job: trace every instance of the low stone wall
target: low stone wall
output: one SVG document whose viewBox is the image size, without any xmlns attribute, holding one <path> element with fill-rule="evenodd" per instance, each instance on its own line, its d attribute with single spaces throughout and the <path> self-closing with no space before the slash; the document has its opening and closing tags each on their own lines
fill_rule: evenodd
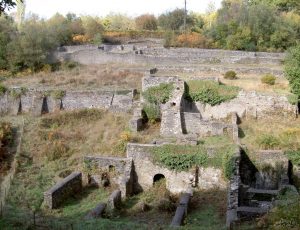
<svg viewBox="0 0 300 230">
<path fill-rule="evenodd" d="M 155 64 L 156 63 L 162 64 L 179 63 L 213 64 L 231 64 L 235 63 L 242 64 L 246 63 L 257 64 L 267 64 L 280 65 L 284 59 L 284 53 L 266 53 L 252 52 L 234 51 L 222 50 L 200 49 L 176 48 L 166 49 L 162 47 L 151 48 L 146 45 L 141 44 L 139 45 L 135 45 L 135 49 L 132 47 L 123 46 L 123 50 L 120 46 L 109 46 L 103 47 L 103 50 L 99 49 L 95 46 L 66 47 L 65 52 L 57 52 L 53 53 L 52 61 L 59 60 L 71 60 L 79 62 L 83 64 L 95 64 L 111 62 L 143 63 Z"/>
<path fill-rule="evenodd" d="M 82 173 L 78 172 L 75 172 L 70 175 L 59 182 L 49 190 L 44 193 L 44 203 L 48 208 L 53 209 L 58 208 L 66 198 L 68 198 L 70 195 L 78 193 L 82 188 Z"/>
<path fill-rule="evenodd" d="M 154 178 L 155 175 L 162 174 L 166 179 L 166 186 L 169 191 L 176 194 L 188 191 L 190 184 L 190 176 L 192 175 L 196 178 L 198 174 L 198 187 L 201 189 L 226 188 L 226 183 L 222 176 L 222 170 L 210 167 L 206 168 L 199 167 L 199 173 L 197 174 L 195 170 L 185 171 L 181 172 L 173 171 L 159 165 L 153 164 L 153 157 L 152 148 L 157 145 L 145 145 L 129 143 L 127 147 L 127 157 L 132 158 L 134 165 L 135 176 L 134 179 L 134 188 L 140 191 L 147 190 L 153 186 Z"/>
<path fill-rule="evenodd" d="M 254 92 L 250 92 L 240 91 L 237 97 L 230 101 L 219 104 L 221 105 L 212 106 L 208 104 L 204 104 L 199 102 L 194 103 L 190 103 L 185 100 L 183 103 L 183 110 L 186 112 L 193 112 L 200 113 L 203 119 L 221 119 L 226 118 L 233 113 L 235 113 L 241 118 L 245 117 L 260 118 L 264 117 L 269 114 L 278 114 L 284 117 L 288 117 L 290 116 L 295 117 L 297 113 L 297 106 L 291 105 L 288 101 L 287 97 L 274 95 L 261 94 Z"/>
<path fill-rule="evenodd" d="M 119 190 L 115 190 L 110 196 L 108 199 L 107 205 L 107 209 L 110 211 L 112 211 L 116 209 L 119 209 L 121 205 L 122 200 L 121 199 L 121 191 Z"/>
<path fill-rule="evenodd" d="M 163 83 L 173 83 L 178 81 L 179 80 L 178 77 L 171 76 L 169 77 L 161 77 L 151 76 L 147 76 L 142 79 L 142 91 L 144 91 L 148 89 L 149 88 L 153 87 L 158 86 Z"/>
<path fill-rule="evenodd" d="M 128 160 L 127 158 L 106 157 L 99 156 L 87 156 L 83 158 L 86 165 L 90 165 L 94 167 L 96 166 L 96 167 L 105 171 L 109 171 L 113 169 L 114 171 L 115 172 L 119 174 L 123 173 L 125 170 L 126 164 Z"/>
<path fill-rule="evenodd" d="M 92 91 L 67 91 L 64 96 L 60 100 L 50 95 L 52 93 L 46 90 L 33 89 L 29 89 L 25 94 L 23 94 L 18 97 L 14 97 L 9 94 L 10 93 L 6 93 L 0 97 L 0 114 L 9 114 L 16 115 L 20 113 L 30 113 L 35 116 L 38 116 L 44 113 L 49 113 L 54 112 L 60 110 L 67 110 L 88 109 L 92 108 L 101 109 L 109 109 L 113 111 L 120 112 L 129 112 L 133 105 L 133 93 L 129 90 L 125 92 L 104 92 L 96 90 Z"/>
</svg>

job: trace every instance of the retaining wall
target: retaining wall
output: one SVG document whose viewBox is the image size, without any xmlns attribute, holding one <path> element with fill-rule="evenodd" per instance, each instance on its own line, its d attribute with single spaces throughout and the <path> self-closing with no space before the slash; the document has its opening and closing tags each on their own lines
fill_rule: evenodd
<svg viewBox="0 0 300 230">
<path fill-rule="evenodd" d="M 44 203 L 48 208 L 53 209 L 58 208 L 62 203 L 67 198 L 71 195 L 80 192 L 82 188 L 82 173 L 79 172 L 75 172 L 70 175 L 59 182 L 49 190 L 44 193 Z"/>
</svg>

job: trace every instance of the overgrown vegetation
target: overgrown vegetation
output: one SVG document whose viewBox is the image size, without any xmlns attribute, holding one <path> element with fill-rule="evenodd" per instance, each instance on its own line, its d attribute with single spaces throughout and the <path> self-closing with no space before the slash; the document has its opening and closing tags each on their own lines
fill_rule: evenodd
<svg viewBox="0 0 300 230">
<path fill-rule="evenodd" d="M 158 86 L 156 86 L 148 88 L 147 90 L 143 92 L 143 96 L 147 102 L 157 105 L 162 103 L 162 104 L 166 103 L 169 99 L 173 90 L 174 86 L 172 85 L 174 84 L 162 83 Z"/>
<path fill-rule="evenodd" d="M 221 103 L 227 101 L 234 99 L 237 96 L 239 89 L 238 87 L 224 85 L 216 82 L 210 81 L 191 80 L 193 81 L 187 81 L 187 83 L 185 91 L 185 98 L 189 100 L 203 102 L 203 103 L 207 103 L 213 106 Z"/>
<path fill-rule="evenodd" d="M 275 149 L 279 147 L 280 145 L 280 140 L 273 135 L 271 134 L 262 134 L 262 135 L 257 137 L 257 142 L 259 146 L 263 149 Z"/>
<path fill-rule="evenodd" d="M 276 77 L 274 75 L 270 74 L 268 74 L 264 75 L 261 79 L 261 82 L 264 84 L 271 85 L 275 85 L 276 81 Z"/>
<path fill-rule="evenodd" d="M 291 92 L 297 96 L 299 100 L 300 94 L 300 45 L 297 46 L 290 49 L 289 48 L 288 54 L 285 61 L 285 74 L 289 82 L 291 90 Z"/>
<path fill-rule="evenodd" d="M 159 105 L 157 105 L 152 103 L 148 103 L 143 105 L 143 111 L 145 112 L 146 116 L 146 120 L 149 120 L 147 121 L 153 124 L 159 121 L 160 121 L 160 110 Z"/>
<path fill-rule="evenodd" d="M 195 146 L 185 145 L 164 145 L 153 148 L 154 157 L 154 161 L 172 170 L 181 171 L 186 171 L 196 166 L 207 167 L 211 166 L 214 167 L 221 168 L 225 177 L 229 179 L 232 174 L 234 167 L 234 155 L 236 146 L 231 144 L 228 142 L 226 143 L 227 138 L 225 137 L 222 138 L 218 137 L 210 137 L 212 138 L 207 138 L 202 142 Z M 210 143 L 214 143 L 213 145 L 215 149 L 213 156 L 208 156 L 207 151 L 207 147 L 212 145 Z"/>
</svg>

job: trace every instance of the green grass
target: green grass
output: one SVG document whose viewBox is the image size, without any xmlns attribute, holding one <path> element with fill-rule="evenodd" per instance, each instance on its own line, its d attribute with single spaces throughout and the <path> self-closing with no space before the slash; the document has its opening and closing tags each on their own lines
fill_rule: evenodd
<svg viewBox="0 0 300 230">
<path fill-rule="evenodd" d="M 223 219 L 221 219 L 217 212 L 215 207 L 210 205 L 207 206 L 207 207 L 199 211 L 195 211 L 188 214 L 186 221 L 186 225 L 180 229 L 187 230 L 224 230 L 226 229 L 225 224 Z"/>
</svg>

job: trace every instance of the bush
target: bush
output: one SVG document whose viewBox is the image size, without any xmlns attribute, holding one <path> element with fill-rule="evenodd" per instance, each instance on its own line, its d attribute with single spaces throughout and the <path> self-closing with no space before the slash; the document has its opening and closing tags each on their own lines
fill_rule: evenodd
<svg viewBox="0 0 300 230">
<path fill-rule="evenodd" d="M 265 84 L 271 85 L 275 85 L 276 79 L 277 78 L 273 75 L 271 74 L 267 74 L 265 75 L 261 78 L 261 82 Z"/>
<path fill-rule="evenodd" d="M 275 149 L 280 146 L 280 140 L 276 137 L 270 134 L 265 134 L 261 135 L 261 136 L 256 139 L 258 140 L 256 140 L 259 146 L 264 149 Z"/>
<path fill-rule="evenodd" d="M 162 104 L 166 103 L 169 99 L 174 87 L 173 88 L 173 84 L 172 84 L 163 83 L 158 86 L 155 86 L 147 89 L 143 94 L 144 98 L 150 103 L 157 104 Z"/>
<path fill-rule="evenodd" d="M 227 71 L 224 76 L 225 80 L 226 79 L 232 80 L 237 79 L 237 75 L 235 71 Z"/>
<path fill-rule="evenodd" d="M 0 85 L 0 96 L 4 95 L 6 93 L 7 89 L 6 87 L 1 84 Z"/>
<path fill-rule="evenodd" d="M 211 106 L 217 105 L 223 102 L 231 100 L 237 96 L 239 89 L 238 87 L 237 87 L 222 85 L 216 82 L 210 81 L 191 80 L 193 81 L 188 81 L 186 86 L 185 93 L 185 98 L 188 100 L 197 101 L 210 104 Z"/>
<path fill-rule="evenodd" d="M 291 95 L 287 95 L 289 96 L 287 97 L 290 104 L 295 105 L 297 105 L 299 102 L 299 96 L 298 96 L 294 94 L 289 94 Z"/>
<path fill-rule="evenodd" d="M 286 58 L 285 63 L 285 74 L 289 82 L 291 90 L 291 92 L 298 96 L 299 99 L 300 95 L 300 89 L 299 84 L 300 86 L 300 45 L 290 49 Z"/>
<path fill-rule="evenodd" d="M 300 166 L 300 150 L 296 151 L 289 151 L 285 152 L 285 153 L 290 161 L 291 161 L 293 165 Z"/>
<path fill-rule="evenodd" d="M 160 110 L 158 105 L 152 104 L 146 104 L 143 106 L 143 110 L 145 113 L 149 122 L 153 124 L 154 123 L 158 122 L 160 119 Z"/>
<path fill-rule="evenodd" d="M 1 122 L 0 125 L 0 145 L 2 142 L 2 145 L 7 146 L 5 145 L 10 145 L 12 143 L 13 139 L 13 131 L 11 123 L 3 122 Z"/>
<path fill-rule="evenodd" d="M 234 173 L 235 165 L 235 158 L 233 156 L 232 152 L 227 152 L 223 154 L 222 159 L 222 164 L 223 172 L 224 176 L 228 179 L 230 179 L 233 173 Z"/>
<path fill-rule="evenodd" d="M 63 158 L 68 156 L 69 148 L 63 141 L 59 140 L 56 140 L 46 145 L 46 148 L 44 153 L 46 156 L 48 161 L 52 161 Z"/>
<path fill-rule="evenodd" d="M 193 32 L 189 34 L 182 34 L 176 37 L 175 43 L 174 46 L 178 47 L 182 47 L 199 48 L 206 48 L 206 44 L 207 42 L 206 38 L 202 35 L 198 33 L 194 32 Z"/>
<path fill-rule="evenodd" d="M 208 157 L 205 150 L 200 146 L 189 146 L 167 145 L 162 145 L 164 146 L 156 147 L 153 149 L 154 155 L 154 160 L 170 169 L 171 170 L 184 171 L 189 169 L 193 166 L 200 165 L 204 166 L 207 162 Z"/>
<path fill-rule="evenodd" d="M 167 48 L 171 48 L 169 47 L 173 46 L 175 37 L 175 35 L 173 31 L 168 31 L 165 33 L 164 40 L 164 47 Z"/>
</svg>

